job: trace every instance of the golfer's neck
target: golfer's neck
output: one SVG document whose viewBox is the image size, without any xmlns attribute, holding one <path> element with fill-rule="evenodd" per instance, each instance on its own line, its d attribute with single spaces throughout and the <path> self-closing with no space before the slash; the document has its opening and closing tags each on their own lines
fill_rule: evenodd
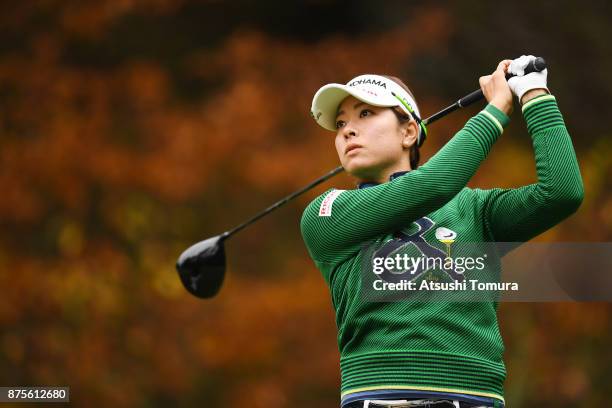
<svg viewBox="0 0 612 408">
<path fill-rule="evenodd" d="M 389 167 L 383 170 L 369 178 L 365 179 L 359 179 L 360 183 L 367 182 L 375 182 L 381 184 L 387 182 L 392 174 L 403 171 L 410 171 L 411 167 L 409 163 L 400 163 Z"/>
</svg>

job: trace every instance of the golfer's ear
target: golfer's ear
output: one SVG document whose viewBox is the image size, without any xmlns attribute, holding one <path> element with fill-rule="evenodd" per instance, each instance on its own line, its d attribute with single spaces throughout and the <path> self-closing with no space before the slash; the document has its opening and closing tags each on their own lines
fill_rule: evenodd
<svg viewBox="0 0 612 408">
<path fill-rule="evenodd" d="M 411 120 L 402 124 L 402 131 L 403 133 L 402 144 L 404 148 L 409 148 L 416 143 L 418 135 L 419 127 L 415 120 L 411 118 Z"/>
</svg>

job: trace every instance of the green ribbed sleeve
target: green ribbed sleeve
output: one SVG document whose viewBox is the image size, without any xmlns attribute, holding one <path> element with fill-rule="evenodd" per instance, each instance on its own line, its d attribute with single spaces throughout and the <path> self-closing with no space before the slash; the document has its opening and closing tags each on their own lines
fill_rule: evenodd
<svg viewBox="0 0 612 408">
<path fill-rule="evenodd" d="M 301 224 L 302 235 L 311 256 L 315 261 L 324 262 L 337 261 L 353 254 L 360 249 L 360 245 L 382 234 L 397 230 L 408 225 L 413 221 L 441 207 L 454 197 L 466 185 L 488 153 L 508 122 L 507 116 L 490 104 L 486 108 L 470 119 L 460 131 L 424 165 L 392 181 L 365 189 L 349 190 L 329 190 L 309 204 L 302 215 Z"/>
<path fill-rule="evenodd" d="M 480 196 L 484 206 L 484 220 L 495 242 L 525 242 L 555 225 L 576 211 L 584 197 L 583 183 L 573 145 L 554 96 L 550 95 L 543 95 L 529 101 L 522 108 L 528 131 L 531 136 L 535 155 L 537 182 L 520 188 L 508 189 L 475 190 Z"/>
</svg>

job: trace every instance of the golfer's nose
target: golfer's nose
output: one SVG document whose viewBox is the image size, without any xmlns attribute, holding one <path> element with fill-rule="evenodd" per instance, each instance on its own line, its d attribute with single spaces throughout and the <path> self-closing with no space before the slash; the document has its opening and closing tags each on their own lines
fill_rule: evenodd
<svg viewBox="0 0 612 408">
<path fill-rule="evenodd" d="M 347 123 L 342 130 L 342 133 L 345 139 L 347 139 L 358 136 L 357 135 L 357 132 L 355 128 L 349 123 Z"/>
</svg>

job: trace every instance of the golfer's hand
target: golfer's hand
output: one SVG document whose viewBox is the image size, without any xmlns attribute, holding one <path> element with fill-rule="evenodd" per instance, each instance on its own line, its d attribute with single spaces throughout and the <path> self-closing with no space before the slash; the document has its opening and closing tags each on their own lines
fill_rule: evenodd
<svg viewBox="0 0 612 408">
<path fill-rule="evenodd" d="M 511 90 L 505 77 L 508 67 L 512 60 L 502 60 L 498 65 L 496 70 L 491 75 L 481 76 L 479 79 L 479 83 L 484 95 L 488 102 L 496 107 L 509 116 L 510 116 L 513 110 L 513 95 Z"/>
<path fill-rule="evenodd" d="M 514 59 L 508 67 L 508 72 L 512 74 L 516 75 L 508 80 L 508 84 L 512 91 L 517 97 L 521 104 L 523 104 L 535 96 L 542 94 L 550 93 L 547 87 L 547 68 L 540 72 L 532 72 L 526 75 L 524 71 L 525 69 L 536 57 L 532 55 L 522 55 L 521 57 Z"/>
</svg>

